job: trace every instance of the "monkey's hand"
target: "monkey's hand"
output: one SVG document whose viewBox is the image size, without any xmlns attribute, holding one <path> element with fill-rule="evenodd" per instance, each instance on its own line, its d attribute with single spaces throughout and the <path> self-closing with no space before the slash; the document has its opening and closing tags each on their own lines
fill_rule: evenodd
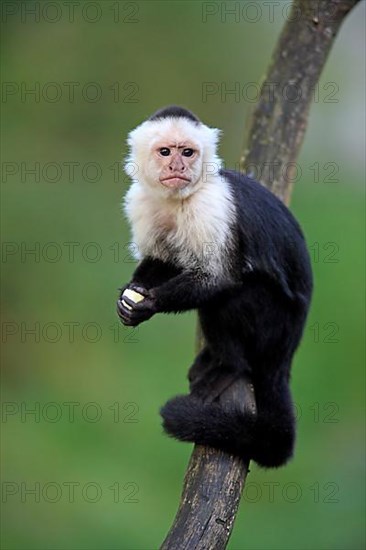
<svg viewBox="0 0 366 550">
<path fill-rule="evenodd" d="M 117 304 L 117 312 L 121 322 L 125 325 L 134 327 L 151 318 L 157 311 L 155 298 L 152 290 L 148 290 L 135 283 L 131 283 L 121 291 Z M 132 291 L 144 297 L 138 301 L 133 300 L 131 296 L 126 295 L 126 290 Z"/>
</svg>

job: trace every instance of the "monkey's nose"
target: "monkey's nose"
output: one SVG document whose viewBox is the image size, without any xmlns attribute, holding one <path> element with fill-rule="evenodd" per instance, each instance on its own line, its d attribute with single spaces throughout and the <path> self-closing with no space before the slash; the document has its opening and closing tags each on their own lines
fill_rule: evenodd
<svg viewBox="0 0 366 550">
<path fill-rule="evenodd" d="M 186 167 L 185 167 L 183 163 L 182 165 L 176 164 L 171 164 L 169 165 L 169 169 L 170 171 L 179 172 L 184 172 Z"/>
</svg>

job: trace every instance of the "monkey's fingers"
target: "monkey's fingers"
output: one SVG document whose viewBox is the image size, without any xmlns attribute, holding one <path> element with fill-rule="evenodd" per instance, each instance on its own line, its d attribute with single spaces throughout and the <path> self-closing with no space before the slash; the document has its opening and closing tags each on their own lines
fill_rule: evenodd
<svg viewBox="0 0 366 550">
<path fill-rule="evenodd" d="M 156 309 L 155 304 L 153 300 L 149 298 L 145 298 L 144 300 L 137 303 L 134 303 L 133 308 L 134 312 L 143 314 L 141 313 L 145 312 L 156 313 Z M 131 305 L 130 301 L 129 303 L 128 301 L 128 305 Z M 125 300 L 125 298 L 122 299 Z"/>
<path fill-rule="evenodd" d="M 146 289 L 137 283 L 130 283 L 127 288 L 134 291 L 143 296 L 146 297 L 149 295 L 149 290 Z"/>
<path fill-rule="evenodd" d="M 151 314 L 156 313 L 156 309 L 155 304 L 153 299 L 149 298 L 145 298 L 138 302 L 135 301 L 131 298 L 129 296 L 123 295 L 119 301 L 124 310 L 128 310 L 135 313 L 139 312 L 141 315 L 146 314 Z"/>
<path fill-rule="evenodd" d="M 126 295 L 122 295 L 118 301 L 118 302 L 120 305 L 120 307 L 127 311 L 130 311 L 134 309 L 137 304 L 133 299 Z"/>
<path fill-rule="evenodd" d="M 122 300 L 118 300 L 117 303 L 117 313 L 120 319 L 124 325 L 129 326 L 134 326 L 134 320 L 131 314 L 132 310 L 127 309 L 123 303 Z"/>
<path fill-rule="evenodd" d="M 150 310 L 136 311 L 133 309 L 128 309 L 122 300 L 118 300 L 117 305 L 117 312 L 120 319 L 124 325 L 129 326 L 136 326 L 144 321 L 149 319 L 154 313 Z"/>
</svg>

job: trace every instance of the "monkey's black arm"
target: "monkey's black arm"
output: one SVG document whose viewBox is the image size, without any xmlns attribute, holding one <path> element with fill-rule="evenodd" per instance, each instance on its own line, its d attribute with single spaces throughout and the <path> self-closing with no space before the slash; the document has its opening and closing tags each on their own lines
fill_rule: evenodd
<svg viewBox="0 0 366 550">
<path fill-rule="evenodd" d="M 183 270 L 170 263 L 150 257 L 146 257 L 140 262 L 135 271 L 129 284 L 132 285 L 138 285 L 148 290 L 161 285 L 180 274 Z"/>
<path fill-rule="evenodd" d="M 188 270 L 184 271 L 177 276 L 171 279 L 160 286 L 154 288 L 152 291 L 157 311 L 162 313 L 181 312 L 199 308 L 210 300 L 220 292 L 234 290 L 240 283 L 224 281 L 220 284 L 220 281 L 213 281 L 211 276 L 201 270 Z"/>
<path fill-rule="evenodd" d="M 185 270 L 178 270 L 172 266 L 169 271 L 166 263 L 157 260 L 145 261 L 137 269 L 131 282 L 121 290 L 121 295 L 117 303 L 117 312 L 122 322 L 129 326 L 136 326 L 152 317 L 156 313 L 176 313 L 199 308 L 218 294 L 222 292 L 232 292 L 243 284 L 239 282 L 223 282 L 213 281 L 211 276 L 199 269 Z M 125 288 L 133 289 L 144 296 L 144 300 L 136 303 L 126 297 L 121 298 Z M 165 274 L 160 273 L 165 269 Z"/>
</svg>

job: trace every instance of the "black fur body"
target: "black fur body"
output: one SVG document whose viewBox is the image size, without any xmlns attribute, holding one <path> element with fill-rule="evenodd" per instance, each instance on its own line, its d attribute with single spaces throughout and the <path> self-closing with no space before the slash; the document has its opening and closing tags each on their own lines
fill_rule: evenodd
<svg viewBox="0 0 366 550">
<path fill-rule="evenodd" d="M 312 273 L 306 245 L 298 224 L 289 210 L 268 190 L 257 182 L 238 172 L 222 170 L 220 174 L 230 186 L 236 208 L 236 218 L 232 224 L 232 234 L 226 257 L 228 277 L 215 279 L 206 270 L 204 258 L 192 269 L 178 266 L 172 249 L 171 262 L 152 257 L 144 257 L 133 275 L 129 288 L 145 289 L 151 302 L 151 312 L 136 310 L 132 325 L 136 325 L 156 313 L 169 313 L 197 309 L 205 341 L 205 347 L 197 356 L 189 372 L 190 394 L 173 398 L 161 410 L 164 428 L 168 434 L 180 440 L 215 447 L 234 454 L 253 459 L 260 465 L 266 467 L 277 467 L 287 462 L 293 453 L 295 437 L 295 420 L 289 386 L 291 362 L 302 335 L 312 293 Z M 226 386 L 239 377 L 250 379 L 254 387 L 257 409 L 256 416 L 232 404 L 220 404 L 219 395 Z"/>
</svg>

